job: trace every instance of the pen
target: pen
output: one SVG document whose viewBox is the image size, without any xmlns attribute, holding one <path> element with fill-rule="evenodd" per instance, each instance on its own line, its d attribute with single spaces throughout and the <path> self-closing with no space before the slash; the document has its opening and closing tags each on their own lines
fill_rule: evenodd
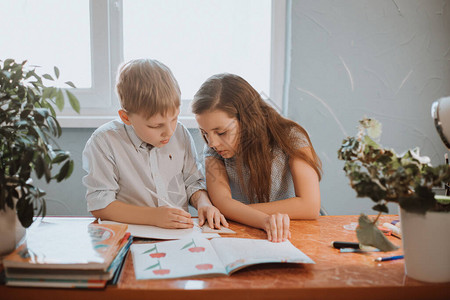
<svg viewBox="0 0 450 300">
<path fill-rule="evenodd" d="M 384 261 L 388 261 L 402 259 L 404 258 L 404 255 L 396 255 L 398 256 L 383 257 L 379 257 L 374 260 L 380 262 Z"/>
</svg>

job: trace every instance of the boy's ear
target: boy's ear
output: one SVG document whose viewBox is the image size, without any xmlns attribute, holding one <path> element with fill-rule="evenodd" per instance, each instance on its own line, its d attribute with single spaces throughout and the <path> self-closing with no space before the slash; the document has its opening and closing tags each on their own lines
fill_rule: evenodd
<svg viewBox="0 0 450 300">
<path fill-rule="evenodd" d="M 118 112 L 119 116 L 123 122 L 127 125 L 131 125 L 131 123 L 128 115 L 125 110 L 121 109 Z"/>
</svg>

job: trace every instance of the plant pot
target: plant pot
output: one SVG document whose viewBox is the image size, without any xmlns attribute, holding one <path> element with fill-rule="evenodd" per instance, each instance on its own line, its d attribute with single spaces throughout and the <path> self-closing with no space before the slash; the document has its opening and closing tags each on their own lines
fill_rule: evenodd
<svg viewBox="0 0 450 300">
<path fill-rule="evenodd" d="M 406 275 L 414 279 L 427 282 L 450 282 L 450 212 L 428 212 L 424 215 L 407 212 L 400 208 L 400 213 L 402 236 L 403 249 L 405 257 L 405 271 Z"/>
<path fill-rule="evenodd" d="M 16 211 L 6 206 L 4 210 L 0 210 L 0 257 L 10 253 L 14 250 L 16 246 L 24 236 L 26 232 L 26 230 L 21 224 L 17 216 Z"/>
</svg>

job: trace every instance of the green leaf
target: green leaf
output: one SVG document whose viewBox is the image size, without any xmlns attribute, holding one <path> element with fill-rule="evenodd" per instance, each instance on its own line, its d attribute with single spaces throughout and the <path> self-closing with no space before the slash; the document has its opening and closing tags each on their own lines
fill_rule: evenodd
<svg viewBox="0 0 450 300">
<path fill-rule="evenodd" d="M 159 262 L 146 268 L 145 270 L 150 270 L 158 266 L 160 266 L 160 262 L 158 261 Z"/>
<path fill-rule="evenodd" d="M 39 206 L 37 213 L 34 215 L 38 216 L 42 216 L 40 215 L 45 216 L 46 214 L 46 202 L 44 198 L 39 198 L 39 203 L 40 201 L 38 208 Z"/>
<path fill-rule="evenodd" d="M 142 254 L 146 254 L 157 250 L 157 248 L 155 244 L 153 247 L 143 252 L 142 253 Z"/>
<path fill-rule="evenodd" d="M 5 69 L 9 66 L 14 64 L 15 62 L 15 60 L 13 59 L 5 59 L 4 63 Z"/>
<path fill-rule="evenodd" d="M 45 215 L 46 217 L 46 202 L 43 198 L 42 204 L 41 202 L 42 212 L 40 215 L 44 217 Z"/>
<path fill-rule="evenodd" d="M 47 103 L 45 107 L 49 109 L 50 113 L 53 117 L 56 117 L 56 113 L 52 105 L 51 105 Z"/>
<path fill-rule="evenodd" d="M 51 175 L 51 166 L 47 161 L 46 159 L 45 161 L 44 167 L 44 173 L 47 184 L 48 182 L 49 184 L 52 178 Z"/>
<path fill-rule="evenodd" d="M 73 165 L 74 165 L 72 160 L 70 160 L 63 164 L 63 165 L 56 176 L 57 182 L 59 182 L 67 178 L 69 178 L 73 170 Z"/>
<path fill-rule="evenodd" d="M 73 172 L 74 168 L 74 162 L 75 161 L 71 160 L 69 162 L 69 169 L 67 173 L 65 179 L 66 177 L 66 179 L 70 177 Z"/>
<path fill-rule="evenodd" d="M 356 230 L 357 237 L 360 243 L 363 245 L 375 247 L 383 251 L 393 251 L 398 249 L 398 247 L 391 243 L 377 227 L 365 214 L 361 214 L 358 221 L 359 225 Z"/>
<path fill-rule="evenodd" d="M 193 245 L 194 245 L 194 241 L 192 240 L 191 242 L 183 246 L 180 250 L 186 249 L 187 248 Z"/>
<path fill-rule="evenodd" d="M 51 115 L 47 117 L 47 123 L 54 137 L 59 137 L 58 132 L 58 128 L 56 120 L 53 116 L 52 116 Z"/>
<path fill-rule="evenodd" d="M 68 81 L 65 82 L 65 83 L 73 88 L 77 88 L 76 87 L 73 83 L 74 82 Z"/>
<path fill-rule="evenodd" d="M 57 92 L 56 96 L 55 103 L 59 110 L 60 111 L 62 111 L 64 108 L 65 101 L 64 100 L 64 96 L 62 90 L 59 89 Z"/>
<path fill-rule="evenodd" d="M 80 113 L 80 105 L 77 98 L 68 90 L 66 90 L 66 93 L 69 99 L 69 101 L 73 109 L 78 113 Z"/>
<path fill-rule="evenodd" d="M 33 213 L 34 211 L 32 202 L 25 198 L 24 194 L 18 201 L 16 206 L 18 218 L 21 223 L 23 227 L 27 228 L 28 227 L 32 224 L 33 220 Z"/>
<path fill-rule="evenodd" d="M 46 136 L 44 134 L 41 129 L 37 126 L 33 126 L 32 128 L 42 141 L 47 142 Z"/>
<path fill-rule="evenodd" d="M 48 80 L 54 81 L 54 80 L 52 76 L 48 74 L 44 74 L 43 76 L 42 74 L 42 77 Z"/>
<path fill-rule="evenodd" d="M 384 204 L 377 204 L 371 208 L 373 209 L 373 210 L 384 213 L 389 213 L 389 211 L 388 207 Z"/>
<path fill-rule="evenodd" d="M 65 154 L 59 154 L 52 160 L 52 164 L 58 164 L 64 161 L 69 158 L 69 155 Z"/>
<path fill-rule="evenodd" d="M 35 111 L 36 112 L 41 116 L 42 116 L 43 119 L 47 118 L 49 115 L 49 110 L 46 108 L 36 108 Z"/>
<path fill-rule="evenodd" d="M 28 117 L 32 110 L 28 109 L 24 109 L 20 114 L 20 118 L 22 119 L 26 119 Z"/>
<path fill-rule="evenodd" d="M 365 143 L 370 146 L 371 146 L 376 149 L 379 148 L 379 145 L 374 141 L 373 140 L 370 136 L 364 136 L 364 143 Z"/>
<path fill-rule="evenodd" d="M 36 157 L 35 162 L 35 171 L 38 178 L 42 178 L 45 172 L 45 162 L 41 155 L 39 153 Z"/>
<path fill-rule="evenodd" d="M 59 69 L 55 66 L 54 67 L 54 72 L 57 79 L 59 78 L 60 73 Z"/>
</svg>

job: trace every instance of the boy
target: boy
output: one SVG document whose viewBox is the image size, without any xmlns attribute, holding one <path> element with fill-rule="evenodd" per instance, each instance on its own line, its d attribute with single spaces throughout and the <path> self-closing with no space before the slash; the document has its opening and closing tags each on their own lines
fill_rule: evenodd
<svg viewBox="0 0 450 300">
<path fill-rule="evenodd" d="M 205 188 L 205 181 L 196 158 L 196 153 L 192 138 L 186 128 L 178 120 L 180 101 L 180 90 L 177 82 L 170 70 L 163 64 L 156 60 L 138 59 L 124 64 L 119 70 L 116 86 L 121 106 L 119 113 L 121 121 L 115 120 L 101 126 L 94 132 L 86 144 L 83 154 L 83 167 L 87 174 L 82 180 L 87 189 L 86 197 L 89 211 L 97 218 L 106 219 L 127 223 L 153 225 L 166 228 L 189 228 L 194 225 L 188 210 L 188 201 L 198 210 L 199 225 L 203 225 L 206 219 L 211 228 L 220 228 L 221 223 L 228 228 L 228 223 L 218 209 L 212 206 Z"/>
</svg>

